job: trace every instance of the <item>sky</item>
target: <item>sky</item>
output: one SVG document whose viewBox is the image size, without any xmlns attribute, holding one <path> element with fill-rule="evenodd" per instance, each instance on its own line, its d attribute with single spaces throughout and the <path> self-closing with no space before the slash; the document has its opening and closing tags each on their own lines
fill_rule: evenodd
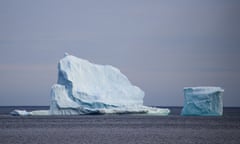
<svg viewBox="0 0 240 144">
<path fill-rule="evenodd" d="M 236 0 L 122 0 L 67 0 L 43 0 L 39 1 L 29 0 L 0 0 L 0 106 L 21 105 L 50 105 L 50 87 L 57 82 L 57 63 L 63 56 L 65 52 L 98 64 L 106 64 L 116 66 L 135 85 L 139 86 L 145 93 L 144 105 L 173 106 L 182 106 L 184 101 L 183 92 L 183 87 L 200 86 L 219 86 L 224 89 L 223 100 L 224 106 L 240 106 L 240 63 L 240 1 Z"/>
</svg>

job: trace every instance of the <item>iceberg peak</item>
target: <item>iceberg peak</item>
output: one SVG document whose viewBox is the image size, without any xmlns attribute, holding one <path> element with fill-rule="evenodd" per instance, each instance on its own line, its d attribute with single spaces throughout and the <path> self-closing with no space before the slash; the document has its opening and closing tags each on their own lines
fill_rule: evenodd
<svg viewBox="0 0 240 144">
<path fill-rule="evenodd" d="M 69 55 L 66 51 L 64 54 L 64 58 L 65 57 Z"/>
</svg>

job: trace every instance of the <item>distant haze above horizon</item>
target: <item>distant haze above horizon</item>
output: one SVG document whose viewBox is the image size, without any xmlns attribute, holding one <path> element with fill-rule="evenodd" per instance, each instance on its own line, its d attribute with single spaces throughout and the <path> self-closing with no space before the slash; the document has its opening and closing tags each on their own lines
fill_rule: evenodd
<svg viewBox="0 0 240 144">
<path fill-rule="evenodd" d="M 0 0 L 0 7 L 0 106 L 13 105 L 50 105 L 50 87 L 57 82 L 57 63 L 63 56 L 65 52 L 98 64 L 107 64 L 119 68 L 129 79 L 133 84 L 138 86 L 145 91 L 144 105 L 173 106 L 183 106 L 183 88 L 194 86 L 221 86 L 225 91 L 223 97 L 224 106 L 240 106 L 239 88 L 240 84 L 240 1 L 234 0 L 201 0 L 197 1 L 187 0 L 180 1 L 176 0 L 121 0 L 117 1 L 107 0 L 76 1 L 48 0 L 35 1 L 29 0 Z"/>
</svg>

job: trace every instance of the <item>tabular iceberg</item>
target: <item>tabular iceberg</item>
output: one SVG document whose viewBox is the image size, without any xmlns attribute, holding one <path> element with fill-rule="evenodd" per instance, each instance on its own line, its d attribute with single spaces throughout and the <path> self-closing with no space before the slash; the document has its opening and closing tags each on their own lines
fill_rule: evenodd
<svg viewBox="0 0 240 144">
<path fill-rule="evenodd" d="M 52 85 L 51 94 L 51 99 L 50 110 L 46 112 L 40 111 L 42 113 L 35 112 L 17 111 L 13 114 L 19 113 L 20 116 L 21 114 L 28 115 L 68 115 L 91 114 L 121 113 L 143 113 L 163 115 L 168 115 L 170 111 L 169 109 L 164 109 L 144 106 L 143 103 L 144 92 L 136 86 L 132 85 L 128 78 L 124 75 L 116 68 L 112 66 L 108 65 L 101 65 L 90 63 L 89 61 L 78 58 L 69 54 L 65 54 L 65 57 L 59 61 L 58 68 L 58 79 L 57 84 Z"/>
<path fill-rule="evenodd" d="M 182 115 L 192 115 L 211 116 L 221 116 L 223 113 L 223 109 L 222 94 L 224 91 L 222 88 L 218 87 L 188 87 L 184 88 L 184 106 L 182 110 Z"/>
</svg>

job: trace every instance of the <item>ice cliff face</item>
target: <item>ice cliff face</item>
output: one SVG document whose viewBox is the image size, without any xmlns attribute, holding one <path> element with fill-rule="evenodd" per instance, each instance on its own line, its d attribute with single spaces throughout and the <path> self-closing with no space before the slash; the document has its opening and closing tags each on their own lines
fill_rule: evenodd
<svg viewBox="0 0 240 144">
<path fill-rule="evenodd" d="M 184 106 L 182 110 L 182 115 L 191 115 L 214 116 L 219 116 L 223 114 L 223 109 L 222 94 L 224 91 L 222 88 L 218 87 L 187 87 L 185 88 L 184 89 L 184 96 L 185 100 L 184 102 Z"/>
<path fill-rule="evenodd" d="M 51 92 L 50 114 L 55 115 L 63 115 L 82 114 L 115 113 L 154 113 L 162 115 L 167 115 L 170 111 L 167 109 L 161 109 L 143 106 L 143 101 L 144 93 L 141 89 L 136 86 L 132 85 L 126 76 L 121 73 L 118 69 L 112 66 L 108 65 L 99 65 L 90 63 L 89 61 L 77 58 L 77 57 L 66 54 L 64 58 L 59 61 L 58 68 L 58 80 L 57 84 L 53 85 Z"/>
</svg>

